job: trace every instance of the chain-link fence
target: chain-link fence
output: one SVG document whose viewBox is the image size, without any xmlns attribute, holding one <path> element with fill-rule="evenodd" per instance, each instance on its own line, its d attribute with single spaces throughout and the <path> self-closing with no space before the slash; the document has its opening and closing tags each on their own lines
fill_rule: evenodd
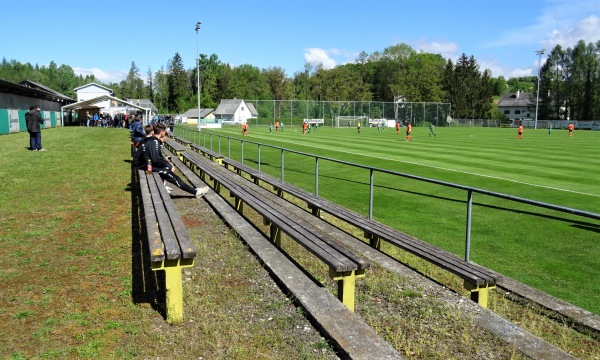
<svg viewBox="0 0 600 360">
<path fill-rule="evenodd" d="M 364 125 L 368 126 L 368 119 L 381 119 L 399 121 L 405 124 L 411 123 L 418 126 L 432 123 L 437 126 L 445 126 L 451 115 L 451 104 L 447 103 L 421 102 L 417 103 L 401 102 L 403 103 L 364 101 L 325 101 L 303 100 L 250 100 L 246 99 L 245 102 L 253 104 L 258 113 L 257 118 L 249 120 L 252 125 L 269 125 L 278 121 L 290 127 L 300 126 L 305 119 L 323 119 L 324 126 L 337 126 L 339 117 L 350 116 L 356 118 L 364 117 Z"/>
</svg>

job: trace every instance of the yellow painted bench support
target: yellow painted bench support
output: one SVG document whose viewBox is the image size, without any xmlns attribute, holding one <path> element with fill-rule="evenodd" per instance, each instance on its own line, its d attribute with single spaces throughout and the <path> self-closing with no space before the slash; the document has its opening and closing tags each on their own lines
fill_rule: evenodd
<svg viewBox="0 0 600 360">
<path fill-rule="evenodd" d="M 184 151 L 177 151 L 176 149 L 175 153 L 178 159 L 183 162 L 184 160 L 183 155 Z"/>
<path fill-rule="evenodd" d="M 244 203 L 243 202 L 240 198 L 236 197 L 235 197 L 234 201 L 234 205 L 235 209 L 238 213 L 243 214 Z"/>
<path fill-rule="evenodd" d="M 360 270 L 344 272 L 337 272 L 330 267 L 329 273 L 330 277 L 337 282 L 338 288 L 338 299 L 347 307 L 353 312 L 355 308 L 355 287 L 356 279 L 359 278 L 365 277 L 365 269 Z"/>
<path fill-rule="evenodd" d="M 465 281 L 464 286 L 466 289 L 471 291 L 471 300 L 476 302 L 485 309 L 488 305 L 488 290 L 493 289 L 497 286 L 493 285 L 487 285 L 487 284 L 479 286 L 469 283 Z"/>
<path fill-rule="evenodd" d="M 177 260 L 166 260 L 162 262 L 152 262 L 152 270 L 154 271 L 165 270 L 166 304 L 167 322 L 173 324 L 183 322 L 183 298 L 182 275 L 182 269 L 186 267 L 191 267 L 195 264 L 193 259 L 179 259 Z"/>
</svg>

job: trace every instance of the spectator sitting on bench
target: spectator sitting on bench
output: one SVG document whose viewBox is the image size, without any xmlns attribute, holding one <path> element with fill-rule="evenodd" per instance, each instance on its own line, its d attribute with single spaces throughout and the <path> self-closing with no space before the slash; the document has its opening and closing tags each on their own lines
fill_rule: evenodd
<svg viewBox="0 0 600 360">
<path fill-rule="evenodd" d="M 144 159 L 150 159 L 152 166 L 152 170 L 158 172 L 162 179 L 171 183 L 183 190 L 198 197 L 202 196 L 208 192 L 209 187 L 205 186 L 201 188 L 196 188 L 191 186 L 184 182 L 180 177 L 173 173 L 173 166 L 164 156 L 162 152 L 162 143 L 161 138 L 165 138 L 165 128 L 164 124 L 158 124 L 154 128 L 154 135 L 144 140 Z"/>
</svg>

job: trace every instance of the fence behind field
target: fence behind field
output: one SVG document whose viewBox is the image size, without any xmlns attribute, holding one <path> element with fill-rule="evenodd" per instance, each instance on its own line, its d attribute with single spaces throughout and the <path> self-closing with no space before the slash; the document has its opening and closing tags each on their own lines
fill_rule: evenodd
<svg viewBox="0 0 600 360">
<path fill-rule="evenodd" d="M 264 125 L 273 124 L 276 120 L 288 126 L 301 126 L 304 119 L 324 119 L 324 126 L 338 126 L 338 117 L 351 117 L 358 118 L 363 117 L 367 119 L 360 122 L 364 126 L 368 126 L 368 119 L 384 119 L 398 121 L 415 125 L 432 123 L 436 126 L 444 126 L 447 118 L 451 117 L 451 104 L 447 103 L 427 102 L 404 102 L 400 103 L 369 101 L 326 101 L 304 100 L 246 100 L 246 102 L 252 104 L 258 113 L 257 117 L 247 120 L 253 125 Z"/>
</svg>

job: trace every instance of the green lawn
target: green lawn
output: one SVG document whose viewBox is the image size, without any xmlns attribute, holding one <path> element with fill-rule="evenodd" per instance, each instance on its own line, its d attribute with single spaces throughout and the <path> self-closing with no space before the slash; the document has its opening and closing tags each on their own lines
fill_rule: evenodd
<svg viewBox="0 0 600 360">
<path fill-rule="evenodd" d="M 523 140 L 517 140 L 516 129 L 478 128 L 436 128 L 437 137 L 429 136 L 427 128 L 413 128 L 413 141 L 404 141 L 404 133 L 396 135 L 394 129 L 387 129 L 378 135 L 376 129 L 363 127 L 359 136 L 354 128 L 323 128 L 306 135 L 287 127 L 283 133 L 270 133 L 266 127 L 249 127 L 249 135 L 243 137 L 244 164 L 258 167 L 258 146 L 249 142 L 268 144 L 326 157 L 512 195 L 600 214 L 600 159 L 598 155 L 600 132 L 576 131 L 571 139 L 566 131 L 556 130 L 550 135 L 544 130 L 526 129 Z M 471 260 L 600 315 L 600 268 L 597 260 L 600 256 L 600 221 L 544 209 L 474 193 L 471 244 Z M 416 180 L 374 172 L 373 218 L 462 256 L 465 252 L 466 192 Z M 319 194 L 367 216 L 369 207 L 369 171 L 320 159 L 319 164 Z M 227 127 L 194 134 L 181 127 L 175 132 L 240 161 L 242 150 L 241 141 L 228 138 L 242 139 L 239 127 Z M 284 156 L 285 180 L 311 191 L 315 191 L 315 158 L 285 152 Z M 261 170 L 276 176 L 281 176 L 281 150 L 261 146 L 260 155 Z"/>
</svg>

